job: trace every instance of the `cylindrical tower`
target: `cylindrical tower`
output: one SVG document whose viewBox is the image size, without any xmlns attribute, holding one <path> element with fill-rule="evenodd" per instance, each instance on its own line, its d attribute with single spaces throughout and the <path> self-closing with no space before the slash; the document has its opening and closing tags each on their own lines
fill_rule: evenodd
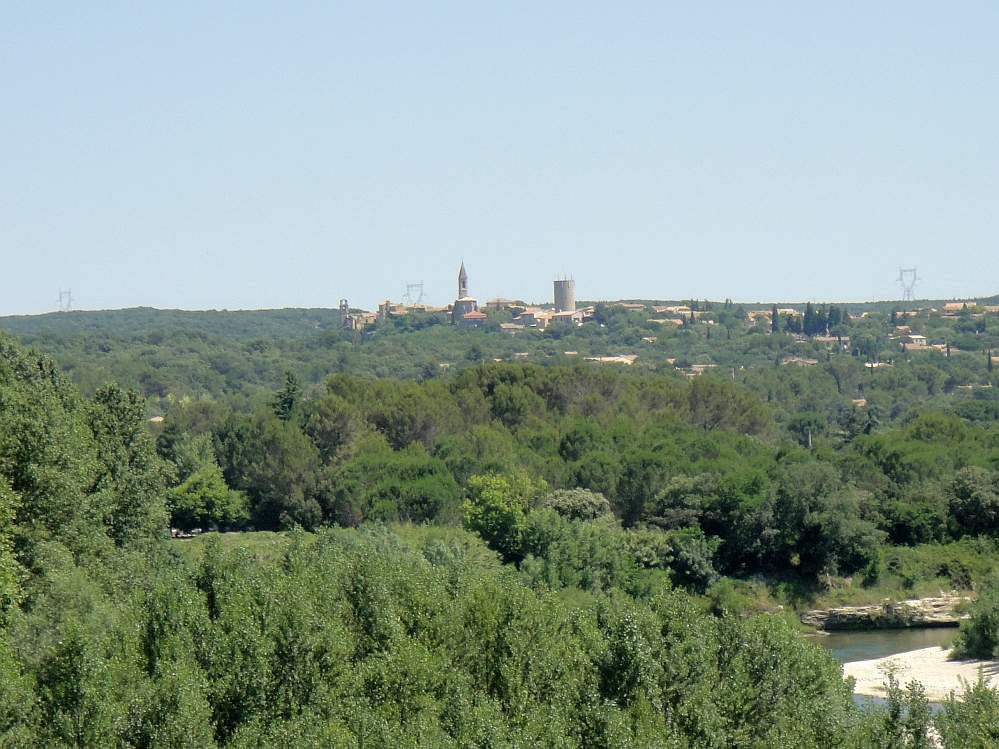
<svg viewBox="0 0 999 749">
<path fill-rule="evenodd" d="M 568 278 L 554 280 L 554 299 L 555 307 L 557 312 L 574 312 L 576 309 L 575 294 L 575 284 L 573 279 Z"/>
</svg>

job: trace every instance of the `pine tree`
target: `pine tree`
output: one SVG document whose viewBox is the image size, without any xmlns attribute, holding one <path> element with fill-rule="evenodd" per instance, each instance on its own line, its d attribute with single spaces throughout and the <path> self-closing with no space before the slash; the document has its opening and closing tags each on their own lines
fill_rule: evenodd
<svg viewBox="0 0 999 749">
<path fill-rule="evenodd" d="M 285 385 L 277 395 L 274 402 L 274 412 L 277 417 L 283 421 L 289 421 L 301 394 L 301 388 L 297 378 L 292 372 L 288 371 L 285 376 Z"/>
<path fill-rule="evenodd" d="M 775 333 L 779 331 L 779 315 L 778 310 L 776 304 L 772 305 L 771 318 L 771 332 Z"/>
</svg>

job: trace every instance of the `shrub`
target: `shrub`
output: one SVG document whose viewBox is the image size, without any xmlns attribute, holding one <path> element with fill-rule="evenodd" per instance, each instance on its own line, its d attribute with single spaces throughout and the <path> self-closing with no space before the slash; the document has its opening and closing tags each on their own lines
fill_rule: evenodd
<svg viewBox="0 0 999 749">
<path fill-rule="evenodd" d="M 557 490 L 546 498 L 544 506 L 553 510 L 563 517 L 573 520 L 592 520 L 611 513 L 610 503 L 601 493 L 583 489 L 571 489 L 567 490 Z"/>
<path fill-rule="evenodd" d="M 981 592 L 978 599 L 972 606 L 970 619 L 963 622 L 955 647 L 956 652 L 967 657 L 980 658 L 985 659 L 999 657 L 999 576 L 994 576 L 990 582 Z"/>
</svg>

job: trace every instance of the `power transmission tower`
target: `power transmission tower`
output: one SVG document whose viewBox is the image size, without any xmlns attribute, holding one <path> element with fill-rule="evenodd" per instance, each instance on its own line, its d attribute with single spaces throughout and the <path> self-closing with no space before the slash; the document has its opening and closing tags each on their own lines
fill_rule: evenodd
<svg viewBox="0 0 999 749">
<path fill-rule="evenodd" d="M 72 308 L 72 289 L 62 290 L 60 288 L 58 296 L 58 304 L 60 312 L 69 312 Z"/>
<path fill-rule="evenodd" d="M 406 291 L 403 297 L 403 301 L 407 306 L 411 306 L 422 303 L 424 296 L 424 282 L 422 281 L 415 283 L 406 283 Z M 416 296 L 414 297 L 414 292 L 416 292 Z"/>
<path fill-rule="evenodd" d="M 903 301 L 913 301 L 914 297 L 914 289 L 916 284 L 919 279 L 917 275 L 917 270 L 915 267 L 905 268 L 900 267 L 897 282 L 903 290 Z"/>
</svg>

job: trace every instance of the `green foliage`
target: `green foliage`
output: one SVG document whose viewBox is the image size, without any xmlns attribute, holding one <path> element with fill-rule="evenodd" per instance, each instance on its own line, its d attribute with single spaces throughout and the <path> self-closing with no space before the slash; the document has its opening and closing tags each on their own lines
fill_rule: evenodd
<svg viewBox="0 0 999 749">
<path fill-rule="evenodd" d="M 652 592 L 656 578 L 646 573 L 629 544 L 629 534 L 608 517 L 593 521 L 569 520 L 549 510 L 539 510 L 529 514 L 525 522 L 524 539 L 525 557 L 519 567 L 524 579 L 533 586 L 554 589 L 576 588 L 592 592 L 607 592 L 613 589 L 623 590 L 638 596 L 646 596 Z M 656 566 L 661 570 L 667 566 L 661 563 Z M 666 573 L 660 572 L 664 582 Z"/>
<path fill-rule="evenodd" d="M 250 500 L 253 523 L 266 527 L 289 527 L 297 523 L 310 528 L 319 524 L 322 518 L 322 510 L 316 497 L 316 485 L 319 462 L 318 452 L 306 435 L 296 426 L 267 413 L 259 413 L 249 419 L 234 421 L 227 425 L 219 436 L 220 454 L 227 484 L 246 493 Z"/>
<path fill-rule="evenodd" d="M 527 526 L 527 517 L 529 510 L 547 488 L 543 483 L 533 480 L 524 473 L 506 475 L 476 475 L 469 480 L 469 494 L 464 507 L 464 522 L 467 528 L 479 534 L 489 546 L 498 552 L 505 561 L 519 561 L 525 554 L 524 537 Z"/>
<path fill-rule="evenodd" d="M 997 433 L 986 387 L 960 394 L 959 386 L 992 383 L 982 362 L 943 356 L 907 361 L 886 340 L 886 316 L 848 320 L 835 308 L 811 306 L 800 326 L 808 334 L 848 328 L 856 358 L 831 344 L 743 327 L 741 310 L 698 302 L 699 316 L 675 332 L 646 321 L 648 313 L 601 305 L 598 325 L 512 339 L 490 331 L 456 331 L 427 319 L 381 324 L 350 341 L 326 317 L 275 313 L 269 339 L 249 334 L 245 317 L 175 318 L 208 327 L 186 332 L 133 329 L 127 342 L 104 328 L 55 332 L 47 344 L 66 355 L 92 399 L 81 397 L 49 361 L 0 338 L 0 745 L 235 746 L 802 746 L 924 746 L 930 719 L 919 688 L 894 686 L 888 712 L 864 719 L 835 663 L 782 619 L 752 615 L 751 583 L 719 576 L 767 573 L 801 589 L 878 596 L 886 590 L 977 586 L 995 566 Z M 994 732 L 995 694 L 981 686 L 944 708 L 937 730 L 973 747 Z M 361 526 L 281 534 L 227 534 L 189 541 L 166 541 L 167 506 L 180 527 L 251 524 L 260 528 Z M 961 636 L 968 651 L 995 653 L 995 588 L 981 588 L 975 614 Z M 649 358 L 621 371 L 570 362 L 563 349 L 601 355 L 641 343 L 654 330 Z M 150 425 L 139 396 L 103 382 L 109 372 L 168 406 L 165 424 Z M 723 366 L 688 380 L 674 374 L 666 355 Z M 483 362 L 522 350 L 552 365 L 471 362 L 464 354 L 475 346 Z M 821 363 L 799 367 L 773 365 L 803 352 Z M 894 367 L 865 368 L 859 356 L 897 358 Z M 66 316 L 48 322 L 71 327 L 97 318 Z"/>
<path fill-rule="evenodd" d="M 669 565 L 672 571 L 674 581 L 683 586 L 702 592 L 718 580 L 718 574 L 713 565 L 713 558 L 718 545 L 718 539 L 707 539 L 699 528 L 689 528 L 666 534 L 669 552 Z"/>
<path fill-rule="evenodd" d="M 592 520 L 602 516 L 611 514 L 610 504 L 602 494 L 585 489 L 573 489 L 571 490 L 556 490 L 544 500 L 543 506 L 551 509 L 566 518 L 576 520 Z"/>
<path fill-rule="evenodd" d="M 221 470 L 217 465 L 208 465 L 192 473 L 178 486 L 167 492 L 167 504 L 171 519 L 171 525 L 186 530 L 197 528 L 227 527 L 238 526 L 250 518 L 245 497 L 242 492 L 234 491 L 227 486 Z"/>
<path fill-rule="evenodd" d="M 764 434 L 770 427 L 770 416 L 760 402 L 749 391 L 721 380 L 703 377 L 699 377 L 691 382 L 688 392 L 688 402 L 691 422 L 707 430 L 724 428 L 748 434 Z"/>
<path fill-rule="evenodd" d="M 20 584 L 21 570 L 14 554 L 14 525 L 19 503 L 17 497 L 6 484 L 6 479 L 0 479 L 0 623 L 5 621 L 7 613 L 20 599 Z"/>
<path fill-rule="evenodd" d="M 932 723 L 929 705 L 922 685 L 916 681 L 911 682 L 904 686 L 899 683 L 897 675 L 894 670 L 889 670 L 886 675 L 887 704 L 885 710 L 874 713 L 868 721 L 863 734 L 863 745 L 883 749 L 931 749 L 934 745 L 930 732 Z"/>
<path fill-rule="evenodd" d="M 979 592 L 978 597 L 971 608 L 970 618 L 962 623 L 960 633 L 955 644 L 956 651 L 966 657 L 988 659 L 999 658 L 999 575 L 994 575 Z"/>
<path fill-rule="evenodd" d="M 276 416 L 283 421 L 287 421 L 291 419 L 295 408 L 299 401 L 301 394 L 301 386 L 295 374 L 291 372 L 286 372 L 284 385 L 275 398 L 273 409 Z"/>
<path fill-rule="evenodd" d="M 206 433 L 194 434 L 184 433 L 171 444 L 170 457 L 175 468 L 178 480 L 182 482 L 195 473 L 206 468 L 217 465 L 212 437 Z"/>
<path fill-rule="evenodd" d="M 945 747 L 958 747 L 962 749 L 985 749 L 999 744 L 999 689 L 989 688 L 981 674 L 975 684 L 967 685 L 960 696 L 952 694 L 944 703 L 941 713 L 935 717 L 934 724 L 941 741 Z"/>
<path fill-rule="evenodd" d="M 387 520 L 458 522 L 461 491 L 443 461 L 430 456 L 418 442 L 400 451 L 393 451 L 381 440 L 372 440 L 359 446 L 355 455 L 331 471 L 325 479 L 329 489 L 324 499 L 328 515 L 344 525 L 354 525 L 365 519 Z"/>
<path fill-rule="evenodd" d="M 12 536 L 25 561 L 30 561 L 35 545 L 56 538 L 79 556 L 103 554 L 113 546 L 147 541 L 164 534 L 167 521 L 162 492 L 166 470 L 153 451 L 139 398 L 112 385 L 99 391 L 92 402 L 86 401 L 61 377 L 49 360 L 20 350 L 8 337 L 0 334 L 0 493 L 0 507 L 9 516 L 13 512 Z"/>
<path fill-rule="evenodd" d="M 950 513 L 961 532 L 971 535 L 999 535 L 999 472 L 969 466 L 958 471 L 950 485 Z"/>
<path fill-rule="evenodd" d="M 217 456 L 228 484 L 246 494 L 254 527 L 272 528 L 329 523 L 352 526 L 370 520 L 454 523 L 459 519 L 459 498 L 470 493 L 472 476 L 528 474 L 544 480 L 566 501 L 583 490 L 601 494 L 626 528 L 644 524 L 672 532 L 691 528 L 712 542 L 702 549 L 686 548 L 673 562 L 689 557 L 693 577 L 685 583 L 697 588 L 710 585 L 713 574 L 791 574 L 810 582 L 863 573 L 875 588 L 884 544 L 942 543 L 966 533 L 991 533 L 987 524 L 992 464 L 997 457 L 992 427 L 929 408 L 879 428 L 874 406 L 827 408 L 805 394 L 820 386 L 836 397 L 859 385 L 863 370 L 844 358 L 822 369 L 784 368 L 747 373 L 742 384 L 706 375 L 684 382 L 674 378 L 580 367 L 493 363 L 418 382 L 333 375 L 320 393 L 294 396 L 294 418 L 278 419 L 263 402 L 230 409 L 188 403 L 170 414 L 158 441 L 160 453 L 171 462 L 180 483 Z M 511 538 L 503 554 L 520 560 L 522 523 L 510 518 Z M 771 402 L 795 404 L 796 415 L 764 404 L 752 394 L 765 386 Z M 591 517 L 602 509 L 561 507 L 569 517 Z M 789 439 L 775 440 L 775 429 Z"/>
<path fill-rule="evenodd" d="M 143 403 L 135 392 L 122 392 L 117 386 L 111 385 L 97 391 L 89 415 L 89 422 L 97 452 L 97 472 L 95 492 L 104 508 L 104 518 L 112 538 L 118 542 L 144 538 L 160 533 L 166 524 L 162 492 L 166 469 L 157 459 L 145 424 Z"/>
</svg>

